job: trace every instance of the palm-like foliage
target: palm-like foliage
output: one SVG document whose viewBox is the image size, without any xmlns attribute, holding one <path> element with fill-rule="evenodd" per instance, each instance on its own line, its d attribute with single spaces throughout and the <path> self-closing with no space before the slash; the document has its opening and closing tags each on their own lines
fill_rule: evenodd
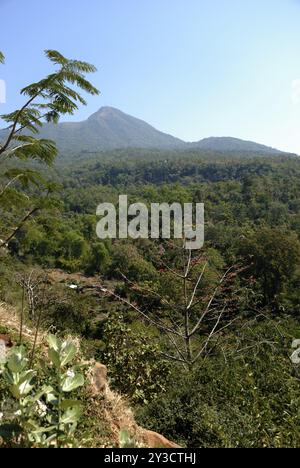
<svg viewBox="0 0 300 468">
<path fill-rule="evenodd" d="M 20 189 L 32 182 L 39 184 L 42 180 L 39 173 L 27 168 L 21 168 L 19 163 L 13 171 L 13 177 L 11 168 L 12 162 L 9 163 L 9 171 L 6 164 L 1 166 L 3 162 L 19 160 L 23 161 L 34 160 L 50 165 L 57 155 L 57 149 L 54 141 L 38 138 L 37 134 L 44 123 L 57 123 L 62 115 L 74 114 L 80 104 L 86 105 L 86 101 L 80 93 L 83 92 L 92 95 L 98 95 L 99 91 L 85 78 L 87 74 L 95 72 L 96 68 L 91 64 L 81 61 L 68 59 L 55 50 L 45 50 L 46 56 L 57 69 L 45 78 L 22 89 L 21 94 L 26 98 L 24 104 L 21 108 L 0 117 L 4 121 L 8 124 L 6 129 L 0 135 L 0 172 L 2 183 L 0 187 L 0 209 L 2 220 L 6 218 L 7 213 L 11 217 L 14 206 L 20 217 L 22 195 L 25 202 L 24 207 L 29 213 L 37 208 L 32 208 L 28 202 L 28 197 L 24 197 Z M 0 63 L 4 64 L 4 55 L 0 51 Z M 18 227 L 13 229 L 13 233 L 18 232 L 19 222 L 13 222 Z M 11 238 L 11 230 L 5 234 L 6 240 Z M 5 240 L 0 245 L 6 244 Z M 26 215 L 22 219 L 28 219 Z"/>
<path fill-rule="evenodd" d="M 33 137 L 24 137 L 24 131 L 27 130 L 34 134 L 37 133 L 44 122 L 48 122 L 57 123 L 62 115 L 73 114 L 78 108 L 78 104 L 86 105 L 86 102 L 79 92 L 81 90 L 92 95 L 96 95 L 100 92 L 85 78 L 85 74 L 91 73 L 96 71 L 95 67 L 85 62 L 74 60 L 69 60 L 56 51 L 48 50 L 45 53 L 49 60 L 59 68 L 56 71 L 45 78 L 22 89 L 20 93 L 28 99 L 21 108 L 0 117 L 9 124 L 5 140 L 0 146 L 0 156 L 24 158 L 27 159 L 31 157 L 37 158 L 44 162 L 49 163 L 55 158 L 57 151 L 54 144 L 44 140 L 39 140 Z M 0 62 L 4 62 L 4 56 L 0 52 Z"/>
</svg>

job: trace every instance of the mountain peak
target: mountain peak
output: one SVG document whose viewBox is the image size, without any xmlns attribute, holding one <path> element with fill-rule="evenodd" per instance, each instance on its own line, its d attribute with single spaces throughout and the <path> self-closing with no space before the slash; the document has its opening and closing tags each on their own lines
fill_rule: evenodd
<svg viewBox="0 0 300 468">
<path fill-rule="evenodd" d="M 103 119 L 116 116 L 125 115 L 124 113 L 116 108 L 108 106 L 103 106 L 105 107 L 102 107 L 97 111 L 91 115 L 88 119 L 89 120 L 103 118 Z"/>
<path fill-rule="evenodd" d="M 219 137 L 207 138 L 194 143 L 187 143 L 179 139 L 158 130 L 144 121 L 127 114 L 116 108 L 107 106 L 101 108 L 86 120 L 82 122 L 71 123 L 69 122 L 56 125 L 50 124 L 45 124 L 40 133 L 41 137 L 52 139 L 57 143 L 58 147 L 61 152 L 65 151 L 75 153 L 88 152 L 93 153 L 118 149 L 126 149 L 133 148 L 163 150 L 187 150 L 206 151 L 218 153 L 228 153 L 279 154 L 284 154 L 279 151 L 259 144 L 230 137 Z"/>
<path fill-rule="evenodd" d="M 131 116 L 113 107 L 106 106 L 101 108 L 86 120 L 82 122 L 72 123 L 62 123 L 57 126 L 49 125 L 44 126 L 41 133 L 45 138 L 53 139 L 58 144 L 60 151 L 94 152 L 128 148 L 168 149 L 185 148 L 185 143 L 174 137 L 161 132 L 142 120 Z"/>
<path fill-rule="evenodd" d="M 103 115 L 118 114 L 122 114 L 124 113 L 120 110 L 116 108 L 109 106 L 102 106 L 100 109 L 90 116 L 91 117 L 93 117 L 95 115 Z"/>
</svg>

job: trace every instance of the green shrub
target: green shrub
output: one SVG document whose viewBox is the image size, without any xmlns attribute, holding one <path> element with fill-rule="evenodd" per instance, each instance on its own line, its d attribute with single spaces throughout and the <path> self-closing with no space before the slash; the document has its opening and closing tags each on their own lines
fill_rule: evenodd
<svg viewBox="0 0 300 468">
<path fill-rule="evenodd" d="M 128 396 L 133 402 L 138 403 L 147 404 L 164 391 L 165 387 L 171 368 L 169 363 L 165 360 L 161 358 L 159 346 L 153 343 L 149 335 L 140 330 L 135 330 L 125 322 L 123 316 L 113 315 L 108 321 L 104 330 L 104 339 L 106 347 L 102 357 L 105 364 L 107 364 L 110 372 L 112 386 Z"/>
<path fill-rule="evenodd" d="M 189 447 L 263 448 L 300 447 L 299 412 L 299 384 L 288 356 L 291 349 L 291 325 L 297 337 L 299 328 L 298 323 L 287 320 L 282 322 L 263 322 L 248 330 L 241 336 L 232 336 L 230 343 L 222 343 L 225 354 L 214 354 L 200 363 L 199 367 L 192 372 L 186 372 L 181 368 L 177 371 L 173 368 L 172 378 L 166 388 L 165 392 L 148 405 L 137 410 L 138 423 L 162 433 L 169 438 Z M 235 340 L 239 341 L 239 350 L 234 347 Z"/>
<path fill-rule="evenodd" d="M 1 365 L 1 377 L 0 381 L 2 387 L 1 418 L 0 435 L 7 446 L 42 447 L 68 447 L 77 445 L 77 441 L 74 435 L 81 416 L 82 410 L 79 401 L 72 398 L 74 391 L 84 385 L 84 377 L 72 363 L 76 356 L 77 350 L 74 344 L 68 340 L 63 342 L 51 334 L 48 338 L 49 347 L 48 354 L 49 360 L 45 363 L 31 367 L 24 347 L 17 347 L 12 349 L 7 358 Z"/>
</svg>

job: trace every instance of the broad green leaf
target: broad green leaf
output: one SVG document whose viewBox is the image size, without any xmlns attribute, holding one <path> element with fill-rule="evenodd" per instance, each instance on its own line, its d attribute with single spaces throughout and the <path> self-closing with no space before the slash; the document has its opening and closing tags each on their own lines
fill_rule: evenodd
<svg viewBox="0 0 300 468">
<path fill-rule="evenodd" d="M 57 426 L 51 426 L 47 428 L 45 428 L 41 427 L 36 429 L 37 430 L 32 431 L 33 434 L 37 434 L 48 433 L 54 430 L 56 430 Z"/>
<path fill-rule="evenodd" d="M 7 379 L 7 381 L 10 376 L 11 381 L 12 379 L 10 390 L 13 396 L 18 399 L 25 396 L 29 394 L 34 387 L 35 386 L 31 383 L 35 375 L 34 371 L 29 370 L 20 374 L 11 374 L 8 372 L 6 373 Z"/>
<path fill-rule="evenodd" d="M 44 395 L 47 403 L 56 404 L 57 402 L 57 396 L 55 395 L 55 391 L 53 387 L 45 385 L 45 386 L 42 387 L 40 392 L 36 394 L 36 395 L 34 398 L 35 401 L 40 400 Z"/>
<path fill-rule="evenodd" d="M 24 383 L 27 382 L 31 382 L 32 380 L 35 376 L 35 371 L 31 370 L 29 370 L 24 372 L 19 375 L 19 379 L 18 383 L 19 385 Z"/>
<path fill-rule="evenodd" d="M 55 394 L 54 392 L 52 393 L 48 393 L 46 396 L 46 401 L 48 404 L 57 405 L 58 403 L 58 398 Z"/>
<path fill-rule="evenodd" d="M 76 355 L 77 351 L 75 346 L 71 343 L 67 343 L 66 345 L 62 347 L 62 351 L 63 350 L 61 353 L 62 355 L 61 365 L 64 366 L 72 361 Z"/>
<path fill-rule="evenodd" d="M 48 354 L 51 361 L 54 365 L 56 368 L 60 368 L 61 365 L 60 356 L 59 352 L 57 351 L 53 348 L 49 348 Z"/>
<path fill-rule="evenodd" d="M 61 422 L 63 424 L 73 424 L 77 423 L 80 418 L 82 414 L 82 408 L 80 406 L 73 408 L 69 409 L 62 415 Z"/>
<path fill-rule="evenodd" d="M 63 400 L 61 404 L 61 408 L 64 410 L 66 410 L 70 408 L 74 408 L 79 406 L 80 408 L 81 404 L 78 400 Z"/>
<path fill-rule="evenodd" d="M 23 371 L 26 368 L 27 362 L 26 356 L 23 348 L 17 348 L 11 352 L 8 358 L 7 365 L 9 369 L 10 370 L 14 373 L 18 373 Z"/>
<path fill-rule="evenodd" d="M 58 338 L 54 335 L 50 334 L 47 339 L 50 348 L 51 348 L 58 352 L 60 348 L 60 344 Z"/>
<path fill-rule="evenodd" d="M 30 419 L 28 419 L 25 424 L 26 429 L 31 432 L 40 428 L 39 424 L 34 420 Z"/>
<path fill-rule="evenodd" d="M 84 379 L 83 375 L 79 374 L 75 374 L 74 377 L 68 377 L 64 380 L 63 384 L 62 389 L 64 392 L 70 392 L 84 385 Z"/>
<path fill-rule="evenodd" d="M 14 385 L 10 387 L 10 390 L 13 396 L 17 399 L 19 399 L 29 394 L 34 387 L 30 382 L 31 381 L 25 381 L 25 382 L 19 385 Z"/>
<path fill-rule="evenodd" d="M 46 386 L 43 386 L 40 393 L 41 393 L 41 395 L 45 394 L 45 395 L 49 394 L 54 393 L 54 390 L 53 386 L 49 385 L 44 385 Z"/>
<path fill-rule="evenodd" d="M 6 369 L 3 374 L 3 379 L 10 385 L 14 385 L 18 383 L 18 381 L 19 375 L 14 373 L 7 369 Z"/>
<path fill-rule="evenodd" d="M 26 381 L 20 385 L 19 386 L 19 392 L 22 397 L 29 394 L 34 387 L 35 386 L 31 384 L 30 381 Z"/>
</svg>

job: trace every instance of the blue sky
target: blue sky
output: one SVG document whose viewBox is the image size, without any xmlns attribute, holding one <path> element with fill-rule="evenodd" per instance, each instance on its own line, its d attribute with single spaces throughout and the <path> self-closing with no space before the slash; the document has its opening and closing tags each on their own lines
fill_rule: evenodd
<svg viewBox="0 0 300 468">
<path fill-rule="evenodd" d="M 300 153 L 300 0 L 30 0 L 0 0 L 0 47 L 7 59 L 5 67 L 0 67 L 0 77 L 7 83 L 7 104 L 0 104 L 0 112 L 4 113 L 18 107 L 22 101 L 16 93 L 23 86 L 42 77 L 51 70 L 41 51 L 47 48 L 57 49 L 69 57 L 84 59 L 96 65 L 99 70 L 92 80 L 102 91 L 101 97 L 88 99 L 88 107 L 80 109 L 73 120 L 82 120 L 104 105 L 110 105 L 145 120 L 161 130 L 187 140 L 197 140 L 210 136 L 232 136 L 256 141 L 282 149 Z"/>
</svg>

